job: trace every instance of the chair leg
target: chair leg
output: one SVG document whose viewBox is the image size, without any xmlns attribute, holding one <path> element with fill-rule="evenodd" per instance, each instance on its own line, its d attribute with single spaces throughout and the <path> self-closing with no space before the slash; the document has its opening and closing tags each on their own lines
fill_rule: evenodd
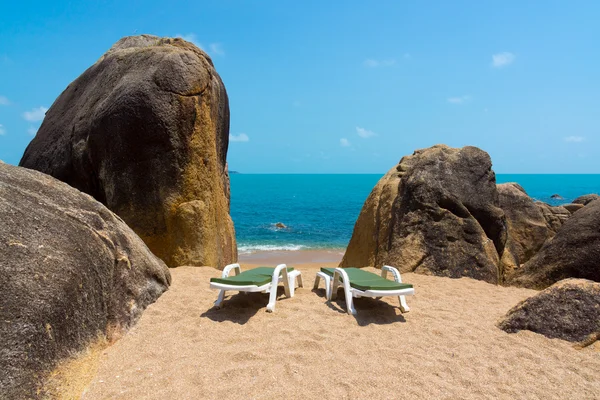
<svg viewBox="0 0 600 400">
<path fill-rule="evenodd" d="M 273 312 L 275 309 L 276 300 L 277 296 L 277 285 L 271 285 L 269 298 L 269 302 L 267 306 L 267 312 Z"/>
<path fill-rule="evenodd" d="M 356 311 L 353 304 L 353 297 L 352 290 L 350 286 L 350 282 L 347 273 L 341 268 L 336 268 L 334 273 L 333 280 L 334 278 L 333 287 L 332 299 L 336 294 L 338 284 L 341 279 L 343 285 L 346 299 L 347 309 L 347 314 L 355 315 Z"/>
<path fill-rule="evenodd" d="M 220 290 L 216 301 L 215 301 L 214 305 L 217 309 L 221 308 L 221 303 L 223 302 L 226 290 Z"/>
<path fill-rule="evenodd" d="M 410 310 L 409 306 L 408 306 L 404 295 L 398 296 L 399 298 L 400 306 L 400 310 L 404 313 L 409 312 Z"/>
<path fill-rule="evenodd" d="M 303 284 L 302 276 L 303 275 L 299 274 L 296 279 L 297 279 L 298 286 L 299 288 L 303 288 L 304 287 Z"/>
<path fill-rule="evenodd" d="M 319 274 L 317 274 L 315 280 L 313 287 L 314 290 L 318 289 L 321 277 Z"/>
</svg>

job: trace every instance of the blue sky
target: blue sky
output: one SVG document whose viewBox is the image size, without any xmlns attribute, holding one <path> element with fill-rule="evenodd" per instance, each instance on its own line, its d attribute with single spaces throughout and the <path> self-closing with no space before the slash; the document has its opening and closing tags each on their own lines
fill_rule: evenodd
<svg viewBox="0 0 600 400">
<path fill-rule="evenodd" d="M 39 1 L 1 2 L 0 16 L 0 159 L 16 165 L 50 105 L 63 89 L 123 36 L 146 33 L 162 36 L 182 36 L 195 42 L 210 54 L 230 96 L 232 139 L 228 155 L 230 169 L 248 173 L 383 173 L 413 150 L 442 142 L 452 146 L 475 145 L 491 153 L 496 173 L 600 173 L 600 1 L 307 1 L 118 2 Z"/>
</svg>

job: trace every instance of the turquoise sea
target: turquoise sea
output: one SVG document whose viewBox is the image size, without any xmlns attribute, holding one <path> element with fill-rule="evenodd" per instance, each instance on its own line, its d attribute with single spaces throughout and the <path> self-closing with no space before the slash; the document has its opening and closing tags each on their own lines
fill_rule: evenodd
<svg viewBox="0 0 600 400">
<path fill-rule="evenodd" d="M 341 175 L 337 174 L 231 174 L 231 214 L 235 225 L 239 254 L 270 250 L 288 250 L 345 248 L 350 240 L 354 224 L 365 200 L 374 186 L 384 174 Z M 497 174 L 497 183 L 516 182 L 523 186 L 530 196 L 553 205 L 568 203 L 580 195 L 591 193 L 600 193 L 600 175 L 547 175 Z M 550 199 L 553 194 L 560 194 L 565 199 L 559 200 Z M 279 222 L 285 224 L 287 228 L 280 229 L 274 225 Z"/>
</svg>

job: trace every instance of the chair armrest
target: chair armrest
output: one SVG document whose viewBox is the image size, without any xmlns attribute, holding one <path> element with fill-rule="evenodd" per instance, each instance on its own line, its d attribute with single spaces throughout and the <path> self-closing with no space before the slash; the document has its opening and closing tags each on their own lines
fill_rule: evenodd
<svg viewBox="0 0 600 400">
<path fill-rule="evenodd" d="M 231 264 L 227 265 L 223 270 L 221 279 L 222 278 L 226 278 L 228 277 L 231 270 L 234 270 L 234 275 L 237 275 L 241 273 L 241 267 L 239 263 L 234 263 L 236 264 Z"/>
<path fill-rule="evenodd" d="M 392 273 L 394 277 L 394 280 L 399 283 L 402 283 L 402 281 L 400 273 L 398 269 L 394 267 L 390 266 L 384 265 L 381 271 L 381 275 L 383 278 L 387 278 L 387 273 L 388 271 Z"/>
</svg>

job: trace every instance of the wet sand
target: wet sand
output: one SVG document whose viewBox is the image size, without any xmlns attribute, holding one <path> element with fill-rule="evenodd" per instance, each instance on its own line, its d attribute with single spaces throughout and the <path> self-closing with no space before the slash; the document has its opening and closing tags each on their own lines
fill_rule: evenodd
<svg viewBox="0 0 600 400">
<path fill-rule="evenodd" d="M 220 275 L 220 271 L 207 267 L 182 267 L 172 270 L 173 282 L 170 290 L 147 309 L 138 323 L 120 340 L 102 352 L 97 373 L 84 394 L 83 399 L 183 399 L 360 398 L 386 399 L 397 398 L 440 399 L 552 399 L 565 398 L 600 399 L 600 355 L 598 343 L 583 350 L 575 350 L 570 343 L 525 331 L 509 335 L 494 325 L 518 301 L 537 293 L 528 289 L 500 287 L 467 278 L 453 279 L 404 273 L 403 279 L 415 285 L 417 295 L 407 297 L 411 312 L 403 314 L 399 311 L 397 298 L 355 299 L 356 317 L 346 314 L 342 289 L 336 302 L 326 302 L 323 288 L 311 290 L 319 266 L 336 266 L 337 262 L 293 264 L 291 256 L 281 260 L 303 272 L 304 288 L 297 289 L 295 298 L 286 299 L 280 287 L 275 313 L 265 313 L 268 294 L 229 294 L 219 311 L 212 307 L 218 291 L 209 289 L 209 279 Z"/>
</svg>

